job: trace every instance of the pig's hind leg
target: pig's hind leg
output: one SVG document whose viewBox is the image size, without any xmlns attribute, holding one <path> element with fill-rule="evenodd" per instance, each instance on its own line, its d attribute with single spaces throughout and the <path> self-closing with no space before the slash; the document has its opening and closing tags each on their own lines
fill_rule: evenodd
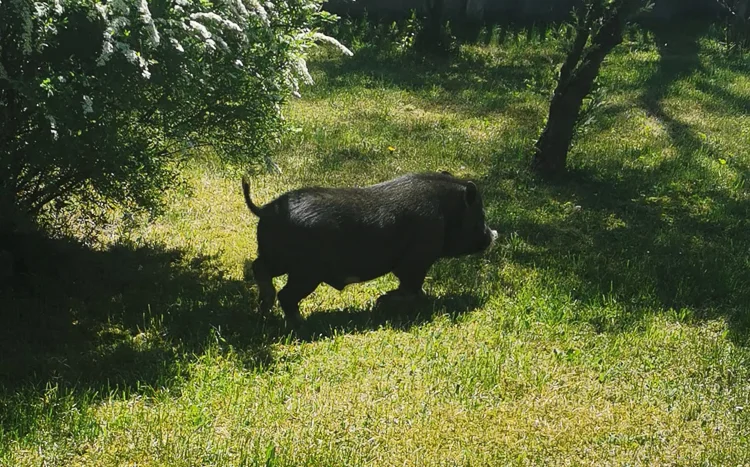
<svg viewBox="0 0 750 467">
<path fill-rule="evenodd" d="M 293 323 L 301 321 L 301 317 L 299 309 L 299 302 L 313 292 L 321 282 L 308 276 L 293 273 L 289 273 L 287 283 L 278 294 L 280 304 L 287 320 Z"/>
<path fill-rule="evenodd" d="M 268 314 L 276 301 L 276 292 L 272 280 L 274 276 L 267 266 L 263 258 L 264 257 L 259 257 L 252 263 L 252 268 L 254 277 L 259 289 L 260 308 L 261 314 Z"/>
</svg>

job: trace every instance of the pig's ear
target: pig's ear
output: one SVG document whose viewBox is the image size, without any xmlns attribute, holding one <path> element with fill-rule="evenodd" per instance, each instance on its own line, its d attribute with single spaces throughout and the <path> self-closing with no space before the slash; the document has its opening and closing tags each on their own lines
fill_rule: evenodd
<svg viewBox="0 0 750 467">
<path fill-rule="evenodd" d="M 447 171 L 444 170 L 440 172 L 445 175 L 450 176 L 451 176 L 452 178 L 453 174 Z"/>
<path fill-rule="evenodd" d="M 465 196 L 466 204 L 470 206 L 476 201 L 477 195 L 477 187 L 473 182 L 469 181 L 466 186 Z"/>
</svg>

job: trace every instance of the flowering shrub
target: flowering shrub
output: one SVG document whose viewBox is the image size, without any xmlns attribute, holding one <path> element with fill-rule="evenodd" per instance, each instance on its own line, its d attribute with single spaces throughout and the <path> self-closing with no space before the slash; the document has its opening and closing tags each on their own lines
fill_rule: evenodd
<svg viewBox="0 0 750 467">
<path fill-rule="evenodd" d="M 322 41 L 335 45 L 348 55 L 352 53 L 334 39 L 317 32 L 313 25 L 337 19 L 321 10 L 322 0 L 261 1 L 249 0 L 0 0 L 0 213 L 0 225 L 21 218 L 37 219 L 45 210 L 54 213 L 71 205 L 91 215 L 101 206 L 116 204 L 135 210 L 159 208 L 163 191 L 177 182 L 180 157 L 186 147 L 210 145 L 226 160 L 243 163 L 261 160 L 284 127 L 281 106 L 289 94 L 298 94 L 299 82 L 312 82 L 304 61 L 309 48 Z"/>
</svg>

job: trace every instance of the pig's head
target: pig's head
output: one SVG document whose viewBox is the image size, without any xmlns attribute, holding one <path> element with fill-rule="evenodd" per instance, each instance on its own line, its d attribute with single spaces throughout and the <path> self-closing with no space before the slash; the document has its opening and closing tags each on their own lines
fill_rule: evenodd
<svg viewBox="0 0 750 467">
<path fill-rule="evenodd" d="M 460 202 L 456 203 L 457 208 L 448 214 L 455 218 L 447 219 L 449 227 L 446 233 L 446 241 L 444 255 L 449 256 L 457 256 L 468 255 L 482 252 L 488 249 L 498 237 L 498 233 L 487 225 L 485 219 L 485 211 L 482 198 L 477 187 L 472 181 L 465 183 L 465 188 L 455 193 L 461 197 Z"/>
</svg>

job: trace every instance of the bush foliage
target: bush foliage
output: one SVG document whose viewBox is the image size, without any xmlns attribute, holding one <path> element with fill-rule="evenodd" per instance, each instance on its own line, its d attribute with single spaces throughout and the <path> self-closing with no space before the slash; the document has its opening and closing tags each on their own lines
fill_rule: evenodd
<svg viewBox="0 0 750 467">
<path fill-rule="evenodd" d="M 181 156 L 189 147 L 212 146 L 226 160 L 245 164 L 267 156 L 270 145 L 284 128 L 281 106 L 290 93 L 297 94 L 300 82 L 312 83 L 304 58 L 315 42 L 327 41 L 348 54 L 352 53 L 336 40 L 317 31 L 316 27 L 337 19 L 321 10 L 322 0 L 294 0 L 262 3 L 258 0 L 55 0 L 51 1 L 3 0 L 0 4 L 0 136 L 0 223 L 6 227 L 21 219 L 43 220 L 46 214 L 58 214 L 72 208 L 93 220 L 102 207 L 118 205 L 132 211 L 157 210 L 164 191 L 177 182 Z"/>
</svg>

